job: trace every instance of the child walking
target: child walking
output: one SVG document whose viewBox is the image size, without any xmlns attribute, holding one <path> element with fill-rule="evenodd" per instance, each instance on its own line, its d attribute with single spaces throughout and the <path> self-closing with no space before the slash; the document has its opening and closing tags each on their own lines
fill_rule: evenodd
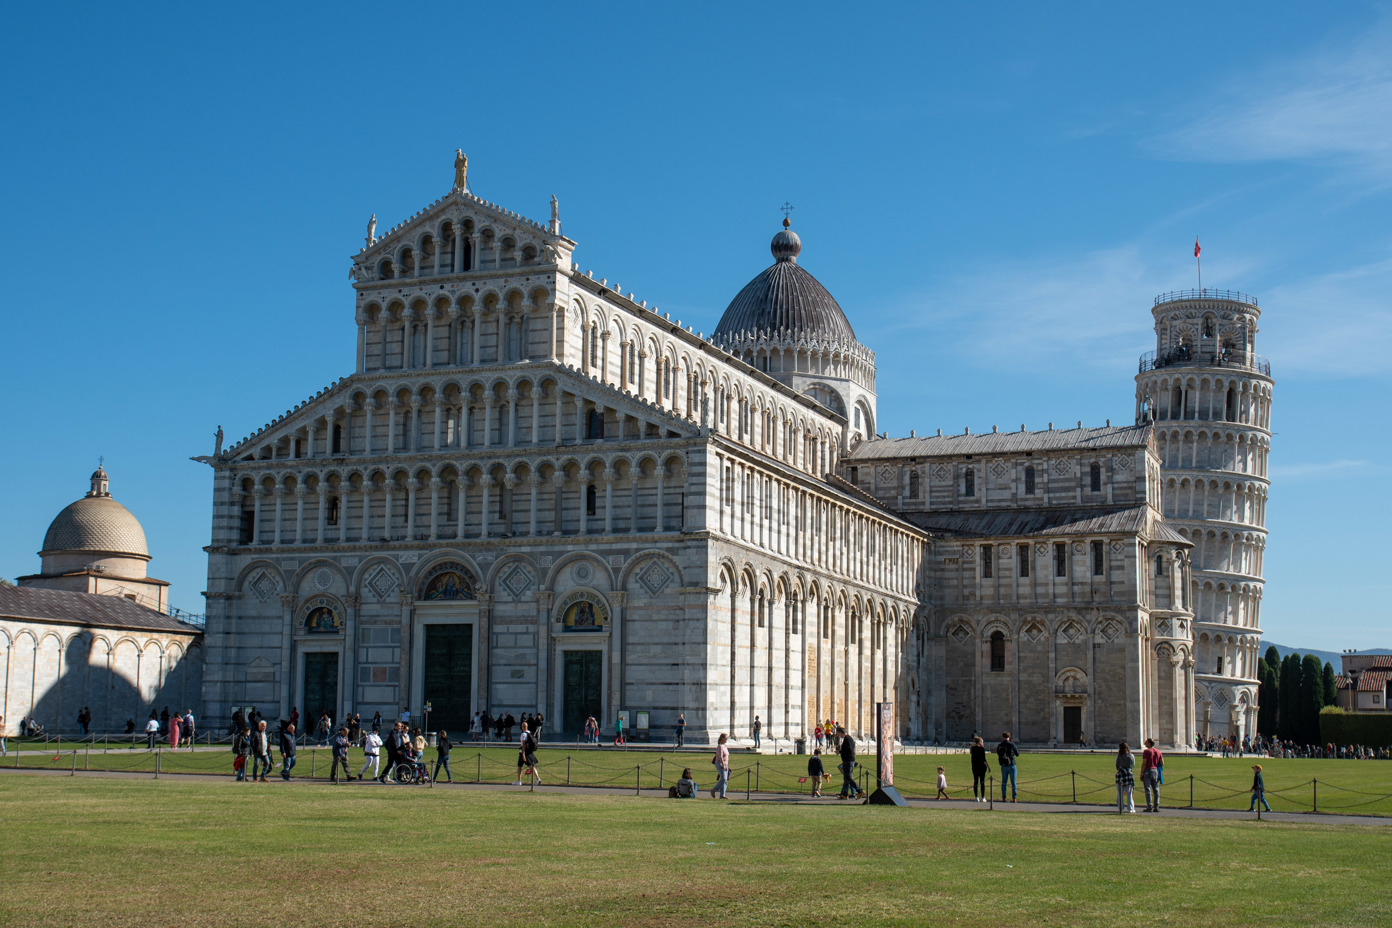
<svg viewBox="0 0 1392 928">
<path fill-rule="evenodd" d="M 937 776 L 937 791 L 936 800 L 950 799 L 947 790 L 947 781 L 945 771 L 945 767 L 939 765 Z"/>
<path fill-rule="evenodd" d="M 821 748 L 817 747 L 808 761 L 808 777 L 812 782 L 811 793 L 812 798 L 821 798 L 821 788 L 826 775 L 821 758 Z"/>
</svg>

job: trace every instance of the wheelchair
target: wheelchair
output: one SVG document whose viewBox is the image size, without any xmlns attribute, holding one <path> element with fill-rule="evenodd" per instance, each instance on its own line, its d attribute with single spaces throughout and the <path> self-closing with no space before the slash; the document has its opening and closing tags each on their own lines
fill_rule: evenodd
<svg viewBox="0 0 1392 928">
<path fill-rule="evenodd" d="M 428 776 L 423 775 L 414 763 L 404 762 L 395 764 L 390 775 L 396 784 L 411 785 L 419 782 L 424 783 L 428 781 Z"/>
</svg>

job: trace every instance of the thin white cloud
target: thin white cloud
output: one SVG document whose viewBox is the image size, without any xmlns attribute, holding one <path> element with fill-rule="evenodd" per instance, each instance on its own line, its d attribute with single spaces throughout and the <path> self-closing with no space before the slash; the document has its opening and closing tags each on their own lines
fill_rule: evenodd
<svg viewBox="0 0 1392 928">
<path fill-rule="evenodd" d="M 1294 161 L 1324 163 L 1343 167 L 1362 180 L 1392 185 L 1392 54 L 1392 26 L 1385 20 L 1357 40 L 1327 43 L 1302 59 L 1278 61 L 1245 75 L 1213 93 L 1213 100 L 1197 118 L 1181 119 L 1178 125 L 1147 140 L 1146 147 L 1161 155 L 1187 160 L 1222 162 Z"/>
<path fill-rule="evenodd" d="M 1363 476 L 1371 471 L 1383 469 L 1366 460 L 1340 459 L 1332 461 L 1310 462 L 1271 466 L 1270 477 L 1274 480 L 1292 481 L 1312 477 L 1318 477 L 1322 479 L 1337 479 L 1341 477 L 1352 477 Z"/>
<path fill-rule="evenodd" d="M 1257 351 L 1274 359 L 1275 373 L 1302 373 L 1337 378 L 1360 377 L 1386 377 L 1392 370 L 1392 259 L 1387 259 L 1274 287 L 1264 305 L 1270 308 L 1263 313 Z"/>
</svg>

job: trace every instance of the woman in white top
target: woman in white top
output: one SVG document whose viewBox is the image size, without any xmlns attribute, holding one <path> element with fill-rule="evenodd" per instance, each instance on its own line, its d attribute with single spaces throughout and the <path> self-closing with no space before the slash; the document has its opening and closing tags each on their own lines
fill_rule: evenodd
<svg viewBox="0 0 1392 928">
<path fill-rule="evenodd" d="M 719 735 L 715 756 L 711 759 L 717 770 L 717 782 L 711 792 L 712 798 L 726 798 L 726 793 L 730 771 L 729 761 L 728 734 L 723 732 Z"/>
<path fill-rule="evenodd" d="M 376 731 L 372 730 L 364 734 L 363 743 L 365 755 L 365 762 L 358 778 L 363 779 L 369 767 L 371 767 L 374 780 L 378 776 L 379 754 L 382 743 L 382 739 Z"/>
<path fill-rule="evenodd" d="M 518 773 L 514 785 L 519 787 L 524 769 L 529 776 L 529 784 L 534 780 L 536 785 L 541 785 L 541 779 L 536 770 L 537 762 L 535 754 L 537 745 L 535 740 L 529 731 L 528 722 L 522 721 L 521 726 L 518 761 Z"/>
</svg>

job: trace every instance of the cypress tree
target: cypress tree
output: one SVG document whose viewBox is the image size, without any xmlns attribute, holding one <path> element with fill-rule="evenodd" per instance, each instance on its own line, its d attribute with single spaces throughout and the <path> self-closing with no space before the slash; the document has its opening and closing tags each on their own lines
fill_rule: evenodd
<svg viewBox="0 0 1392 928">
<path fill-rule="evenodd" d="M 1320 741 L 1319 726 L 1319 713 L 1324 704 L 1324 694 L 1322 664 L 1317 656 L 1310 654 L 1302 659 L 1300 670 L 1299 715 L 1299 740 L 1305 744 L 1316 744 Z"/>
<path fill-rule="evenodd" d="M 1323 669 L 1322 680 L 1324 695 L 1324 705 L 1329 706 L 1337 705 L 1337 685 L 1336 674 L 1330 663 L 1326 662 Z"/>
<path fill-rule="evenodd" d="M 1258 698 L 1258 732 L 1265 736 L 1274 736 L 1278 705 L 1278 689 L 1276 673 L 1267 661 L 1261 659 L 1257 666 L 1257 675 L 1259 683 Z"/>
<path fill-rule="evenodd" d="M 1281 657 L 1278 650 L 1274 645 L 1270 645 L 1266 651 L 1264 657 L 1265 662 L 1269 665 L 1274 674 L 1279 674 L 1281 662 Z"/>
<path fill-rule="evenodd" d="M 1292 652 L 1282 660 L 1278 680 L 1278 689 L 1279 699 L 1277 725 L 1278 736 L 1283 740 L 1294 740 L 1298 729 L 1299 681 L 1300 655 Z"/>
</svg>

